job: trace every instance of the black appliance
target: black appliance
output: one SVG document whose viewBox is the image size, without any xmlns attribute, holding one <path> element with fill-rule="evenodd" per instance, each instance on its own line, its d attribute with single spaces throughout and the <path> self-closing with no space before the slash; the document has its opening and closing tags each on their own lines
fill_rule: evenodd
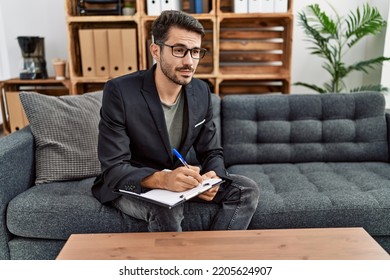
<svg viewBox="0 0 390 280">
<path fill-rule="evenodd" d="M 19 36 L 17 38 L 22 54 L 23 58 L 22 67 L 20 74 L 20 79 L 24 80 L 41 79 L 47 79 L 48 77 L 46 65 L 44 45 L 44 38 L 35 36 Z"/>
</svg>

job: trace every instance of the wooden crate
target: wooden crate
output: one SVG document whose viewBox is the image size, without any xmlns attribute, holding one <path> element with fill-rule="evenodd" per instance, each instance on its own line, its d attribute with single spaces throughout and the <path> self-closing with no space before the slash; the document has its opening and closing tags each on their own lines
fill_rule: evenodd
<svg viewBox="0 0 390 280">
<path fill-rule="evenodd" d="M 236 73 L 245 74 L 270 74 L 279 75 L 288 72 L 290 68 L 290 52 L 291 40 L 289 31 L 292 25 L 292 21 L 282 18 L 267 17 L 251 18 L 246 17 L 239 20 L 235 18 L 224 18 L 220 23 L 219 64 L 219 73 L 228 75 Z"/>
</svg>

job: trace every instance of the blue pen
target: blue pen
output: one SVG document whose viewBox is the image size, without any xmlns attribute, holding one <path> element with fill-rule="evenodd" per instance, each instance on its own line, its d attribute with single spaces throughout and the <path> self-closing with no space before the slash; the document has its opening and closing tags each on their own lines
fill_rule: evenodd
<svg viewBox="0 0 390 280">
<path fill-rule="evenodd" d="M 173 149 L 173 152 L 176 156 L 182 163 L 184 165 L 188 168 L 190 168 L 189 166 L 181 154 L 175 149 Z"/>
</svg>

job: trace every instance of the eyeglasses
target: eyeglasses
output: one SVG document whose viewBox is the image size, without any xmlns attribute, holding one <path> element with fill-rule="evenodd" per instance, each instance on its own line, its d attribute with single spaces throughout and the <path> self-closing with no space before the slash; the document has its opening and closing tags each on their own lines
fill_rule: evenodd
<svg viewBox="0 0 390 280">
<path fill-rule="evenodd" d="M 206 49 L 202 48 L 194 48 L 190 49 L 180 46 L 175 46 L 169 45 L 162 43 L 158 42 L 160 43 L 156 43 L 157 45 L 162 46 L 170 47 L 172 50 L 172 54 L 174 57 L 183 58 L 187 55 L 188 52 L 190 52 L 191 57 L 194 59 L 202 59 L 205 55 L 207 51 Z"/>
</svg>

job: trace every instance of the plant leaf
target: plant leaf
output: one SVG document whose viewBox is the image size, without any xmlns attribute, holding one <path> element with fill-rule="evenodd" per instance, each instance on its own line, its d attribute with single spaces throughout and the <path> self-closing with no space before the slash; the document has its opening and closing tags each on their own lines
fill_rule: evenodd
<svg viewBox="0 0 390 280">
<path fill-rule="evenodd" d="M 337 24 L 326 14 L 321 10 L 319 4 L 308 5 L 307 9 L 309 16 L 309 21 L 313 22 L 313 27 L 317 30 L 322 33 L 331 35 L 333 37 L 337 36 Z"/>
<path fill-rule="evenodd" d="M 380 84 L 376 85 L 365 85 L 351 89 L 350 92 L 364 92 L 368 91 L 379 92 L 388 92 L 388 88 L 386 87 L 384 87 Z"/>
<path fill-rule="evenodd" d="M 311 89 L 317 92 L 322 93 L 326 93 L 326 90 L 317 86 L 318 85 L 304 83 L 302 82 L 297 82 L 293 84 L 296 85 L 306 87 Z"/>
<path fill-rule="evenodd" d="M 323 28 L 318 28 L 318 20 L 314 17 L 308 18 L 304 12 L 298 13 L 299 19 L 299 23 L 303 28 L 306 34 L 309 38 L 308 41 L 314 45 L 311 49 L 312 49 L 312 54 L 315 54 L 326 59 L 331 59 L 331 53 L 328 47 L 329 36 L 323 36 L 321 33 Z M 307 8 L 310 10 L 310 8 L 316 5 L 312 5 Z M 309 19 L 310 21 L 312 24 L 309 23 Z"/>
<path fill-rule="evenodd" d="M 374 69 L 376 65 L 380 65 L 385 61 L 389 61 L 390 59 L 390 57 L 385 57 L 381 56 L 379 57 L 363 61 L 358 62 L 349 66 L 347 69 L 347 74 L 353 71 L 362 71 L 368 74 L 368 70 L 370 69 Z"/>
<path fill-rule="evenodd" d="M 382 63 L 390 59 L 386 57 L 379 57 L 355 63 L 348 67 L 343 60 L 344 55 L 362 38 L 368 35 L 377 35 L 386 25 L 377 8 L 371 8 L 369 4 L 364 5 L 362 9 L 357 7 L 356 12 L 350 12 L 347 17 L 340 17 L 336 10 L 332 7 L 336 20 L 333 19 L 322 11 L 317 4 L 307 6 L 306 11 L 307 15 L 303 12 L 299 13 L 299 23 L 303 28 L 311 45 L 308 49 L 314 54 L 326 60 L 321 67 L 332 77 L 321 87 L 314 84 L 301 83 L 299 82 L 295 85 L 301 85 L 321 93 L 330 92 L 342 92 L 347 88 L 344 80 L 351 71 L 362 71 L 367 73 L 377 65 Z"/>
<path fill-rule="evenodd" d="M 348 46 L 350 47 L 357 43 L 360 39 L 370 34 L 374 35 L 379 34 L 386 25 L 386 21 L 382 17 L 378 9 L 374 7 L 371 7 L 368 3 L 363 6 L 363 10 L 362 14 L 359 7 L 358 7 L 355 14 L 351 12 L 346 20 L 347 27 L 346 38 L 349 39 Z"/>
</svg>

